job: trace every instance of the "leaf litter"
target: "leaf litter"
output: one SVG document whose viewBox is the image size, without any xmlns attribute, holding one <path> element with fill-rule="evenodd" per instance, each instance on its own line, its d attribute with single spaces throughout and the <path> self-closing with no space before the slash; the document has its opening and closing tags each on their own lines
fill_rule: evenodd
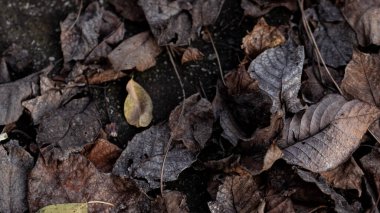
<svg viewBox="0 0 380 213">
<path fill-rule="evenodd" d="M 165 121 L 155 120 L 152 100 L 144 88 L 132 78 L 136 75 L 142 75 L 160 62 L 162 45 L 175 45 L 170 49 L 184 52 L 181 59 L 177 58 L 172 62 L 184 64 L 178 68 L 202 66 L 209 58 L 207 49 L 197 44 L 199 36 L 215 29 L 218 15 L 224 16 L 224 0 L 192 1 L 165 1 L 137 0 L 125 2 L 112 0 L 113 8 L 105 9 L 99 2 L 92 2 L 82 11 L 70 14 L 61 23 L 61 45 L 64 65 L 51 65 L 40 71 L 26 76 L 32 57 L 18 45 L 13 45 L 0 56 L 0 122 L 3 136 L 0 146 L 0 196 L 8 199 L 1 199 L 0 208 L 12 211 L 48 211 L 57 210 L 93 212 L 103 211 L 120 212 L 193 212 L 196 188 L 185 181 L 186 188 L 180 188 L 188 174 L 202 174 L 203 178 L 194 181 L 202 185 L 206 198 L 198 203 L 211 212 L 305 212 L 320 211 L 351 212 L 378 211 L 379 173 L 377 169 L 379 162 L 379 103 L 378 75 L 377 2 L 366 0 L 367 5 L 358 1 L 338 2 L 326 0 L 305 3 L 285 0 L 279 1 L 243 0 L 240 4 L 246 15 L 261 18 L 246 29 L 246 36 L 240 36 L 242 61 L 223 76 L 223 83 L 212 85 L 217 95 L 209 97 L 201 84 L 200 93 L 190 94 L 172 111 Z M 91 87 L 107 86 L 113 81 L 126 82 L 127 94 L 124 107 L 120 106 L 129 125 L 139 128 L 133 138 L 120 144 L 114 144 L 118 126 L 111 120 L 99 118 L 102 108 L 91 98 Z M 289 14 L 302 14 L 303 21 L 296 15 L 287 23 L 273 25 L 269 16 L 280 7 L 284 8 Z M 150 30 L 144 29 L 134 34 L 126 30 L 128 24 L 136 21 L 149 24 Z M 35 130 L 23 132 L 25 123 Z M 212 41 L 213 51 L 222 44 Z M 15 133 L 23 136 L 26 140 L 16 138 Z M 186 78 L 183 86 L 188 87 Z M 125 22 L 119 15 L 129 20 Z"/>
</svg>

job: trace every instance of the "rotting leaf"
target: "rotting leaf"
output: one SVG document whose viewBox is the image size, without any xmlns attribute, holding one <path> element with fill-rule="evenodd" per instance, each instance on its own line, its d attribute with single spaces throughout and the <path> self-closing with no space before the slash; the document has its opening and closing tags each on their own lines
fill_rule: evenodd
<svg viewBox="0 0 380 213">
<path fill-rule="evenodd" d="M 204 54 L 198 49 L 196 48 L 188 47 L 183 54 L 181 59 L 181 63 L 183 64 L 187 62 L 201 60 L 204 58 Z"/>
<path fill-rule="evenodd" d="M 111 174 L 100 173 L 91 162 L 79 154 L 71 154 L 63 161 L 55 159 L 39 157 L 35 166 L 31 172 L 28 184 L 29 188 L 28 193 L 29 210 L 34 212 L 43 207 L 48 205 L 62 203 L 80 203 L 92 201 L 104 201 L 113 204 L 114 206 L 99 204 L 92 204 L 89 208 L 89 212 L 103 212 L 111 210 L 117 212 L 123 211 L 130 212 L 144 212 L 149 211 L 144 203 L 148 202 L 146 196 L 141 193 L 132 180 L 118 177 Z"/>
<path fill-rule="evenodd" d="M 283 102 L 285 101 L 286 109 L 293 113 L 297 112 L 303 108 L 297 96 L 301 83 L 301 79 L 304 57 L 304 50 L 303 46 L 296 46 L 292 40 L 288 40 L 287 43 L 278 47 L 269 49 L 260 54 L 257 58 L 252 61 L 249 67 L 248 71 L 251 77 L 259 81 L 259 87 L 269 95 L 273 102 L 271 110 L 272 113 L 280 110 Z"/>
<path fill-rule="evenodd" d="M 359 167 L 356 162 L 353 158 L 349 158 L 351 159 L 334 169 L 329 171 L 320 173 L 321 175 L 329 184 L 335 188 L 348 189 L 356 189 L 358 193 L 358 197 L 361 197 L 362 190 L 361 189 L 362 182 L 362 178 L 364 174 L 360 167 Z"/>
<path fill-rule="evenodd" d="M 279 0 L 275 1 L 257 0 L 242 0 L 241 5 L 241 6 L 244 10 L 244 14 L 256 18 L 264 15 L 274 8 L 277 7 L 285 7 L 291 11 L 295 11 L 297 8 L 297 2 L 292 0 Z"/>
<path fill-rule="evenodd" d="M 188 98 L 178 106 L 172 111 L 169 117 L 169 126 L 171 130 L 171 135 L 174 140 L 182 141 L 187 148 L 192 151 L 196 152 L 204 148 L 206 143 L 211 136 L 212 132 L 213 122 L 214 118 L 213 117 L 212 105 L 208 100 L 203 98 L 198 94 L 194 94 Z M 184 108 L 182 116 L 181 117 L 182 107 Z"/>
<path fill-rule="evenodd" d="M 246 55 L 247 55 L 252 59 L 267 49 L 275 47 L 280 45 L 285 42 L 285 38 L 282 34 L 277 27 L 269 26 L 266 22 L 264 18 L 260 18 L 260 19 L 251 32 L 243 38 L 241 47 L 244 51 Z"/>
<path fill-rule="evenodd" d="M 156 57 L 161 53 L 161 49 L 153 38 L 148 31 L 146 31 L 135 35 L 125 40 L 112 51 L 108 56 L 109 61 L 111 62 L 112 66 L 115 70 L 129 70 L 135 68 L 139 71 L 144 71 L 154 66 L 156 63 L 155 57 Z"/>
<path fill-rule="evenodd" d="M 319 49 L 324 60 L 327 65 L 335 68 L 346 65 L 351 58 L 354 46 L 356 42 L 355 38 L 355 34 L 345 21 L 340 23 L 320 23 L 313 33 L 314 36 Z"/>
<path fill-rule="evenodd" d="M 129 142 L 127 147 L 123 152 L 115 164 L 112 173 L 121 176 L 132 177 L 139 180 L 144 179 L 149 183 L 149 189 L 158 188 L 161 176 L 161 170 L 162 164 L 168 144 L 170 135 L 170 131 L 167 124 L 162 124 L 153 126 L 146 130 L 135 135 L 133 139 Z M 182 171 L 190 166 L 196 159 L 195 155 L 184 147 L 183 144 L 174 141 L 167 155 L 164 169 L 163 182 L 176 180 L 178 176 Z M 141 185 L 139 186 L 146 190 L 145 186 Z"/>
<path fill-rule="evenodd" d="M 33 158 L 30 154 L 17 144 L 17 141 L 12 140 L 4 145 L 0 145 L 0 210 L 8 212 L 25 212 L 28 210 L 27 199 L 27 180 L 29 171 L 33 168 L 34 162 Z"/>
<path fill-rule="evenodd" d="M 142 21 L 145 19 L 144 14 L 141 8 L 137 5 L 138 0 L 131 0 L 127 1 L 121 0 L 111 0 L 108 2 L 114 6 L 116 11 L 122 16 L 128 20 L 133 21 Z"/>
<path fill-rule="evenodd" d="M 341 84 L 341 88 L 346 95 L 380 107 L 380 54 L 368 54 L 357 51 L 354 51 L 352 59 L 346 67 L 345 74 L 344 78 Z"/>
<path fill-rule="evenodd" d="M 62 159 L 66 158 L 71 152 L 76 152 L 81 151 L 86 144 L 93 143 L 98 135 L 101 128 L 101 125 L 98 119 L 98 115 L 95 104 L 89 102 L 88 98 L 83 98 L 79 99 L 75 99 L 71 101 L 63 107 L 51 112 L 45 116 L 43 118 L 38 129 L 36 141 L 44 155 L 48 156 L 52 155 L 53 158 Z"/>
<path fill-rule="evenodd" d="M 346 1 L 344 7 L 341 9 L 343 14 L 352 28 L 356 31 L 356 35 L 358 39 L 360 45 L 365 46 L 372 44 L 380 45 L 380 26 L 378 21 L 380 12 L 380 2 L 377 0 L 349 0 L 351 1 Z"/>
<path fill-rule="evenodd" d="M 283 150 L 284 154 L 284 158 L 288 163 L 300 166 L 314 172 L 322 172 L 335 168 L 348 159 L 361 143 L 361 139 L 371 124 L 380 117 L 380 109 L 358 100 L 353 100 L 343 104 L 335 114 L 331 115 L 329 111 L 326 110 L 325 116 L 315 116 L 316 120 L 310 119 L 310 116 L 304 115 L 302 119 L 305 118 L 308 125 L 303 125 L 307 128 L 310 128 L 305 131 L 300 131 L 298 138 L 306 138 L 291 146 Z M 323 123 L 323 117 L 333 117 L 332 121 L 321 131 L 315 134 L 311 133 L 317 128 L 311 128 L 314 124 Z M 314 105 L 310 110 L 306 110 L 305 115 L 310 111 L 319 113 L 318 105 Z M 317 107 L 315 111 L 312 108 Z M 306 132 L 306 136 L 302 134 Z"/>
<path fill-rule="evenodd" d="M 325 95 L 325 89 L 317 78 L 312 69 L 312 67 L 309 67 L 304 69 L 304 71 L 308 77 L 308 79 L 307 80 L 302 82 L 301 89 L 302 97 L 305 102 L 309 103 L 314 104 L 320 101 Z"/>
<path fill-rule="evenodd" d="M 82 60 L 97 46 L 100 29 L 102 21 L 103 11 L 98 2 L 94 2 L 89 5 L 77 21 L 77 13 L 70 13 L 64 21 L 60 23 L 61 33 L 61 46 L 63 54 L 64 62 L 67 63 L 72 60 Z"/>
<path fill-rule="evenodd" d="M 153 104 L 151 99 L 149 95 L 145 90 L 145 89 L 132 79 L 130 79 L 126 87 L 128 94 L 125 100 L 124 105 L 124 115 L 126 119 L 129 124 L 138 127 L 147 127 L 151 122 L 153 118 L 152 112 L 153 110 Z"/>
</svg>

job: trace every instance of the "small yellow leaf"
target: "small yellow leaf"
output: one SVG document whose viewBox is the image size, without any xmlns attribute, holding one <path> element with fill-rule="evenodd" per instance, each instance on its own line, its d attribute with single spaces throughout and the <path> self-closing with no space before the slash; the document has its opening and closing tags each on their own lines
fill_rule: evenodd
<svg viewBox="0 0 380 213">
<path fill-rule="evenodd" d="M 145 90 L 145 89 L 132 79 L 127 83 L 127 88 L 128 94 L 124 103 L 124 114 L 126 119 L 129 124 L 138 127 L 145 127 L 149 125 L 153 117 L 152 113 L 153 107 L 152 101 L 149 95 Z"/>
<path fill-rule="evenodd" d="M 68 203 L 64 204 L 59 204 L 49 205 L 40 209 L 39 209 L 37 213 L 87 213 L 88 211 L 88 204 L 86 203 Z"/>
</svg>

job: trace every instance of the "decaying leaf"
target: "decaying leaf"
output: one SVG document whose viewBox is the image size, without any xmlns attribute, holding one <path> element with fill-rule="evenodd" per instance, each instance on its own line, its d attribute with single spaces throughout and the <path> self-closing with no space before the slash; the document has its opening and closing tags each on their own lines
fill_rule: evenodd
<svg viewBox="0 0 380 213">
<path fill-rule="evenodd" d="M 20 77 L 20 76 L 24 76 L 25 71 L 25 67 L 26 68 L 32 64 L 32 57 L 27 50 L 23 49 L 22 47 L 18 45 L 13 43 L 11 46 L 6 49 L 3 53 L 3 58 L 6 63 L 6 64 L 9 69 L 9 71 L 16 75 L 17 76 L 9 76 L 14 80 Z"/>
<path fill-rule="evenodd" d="M 258 55 L 267 49 L 275 47 L 280 45 L 285 42 L 285 38 L 282 34 L 277 27 L 270 26 L 266 23 L 264 18 L 260 18 L 260 19 L 251 32 L 243 38 L 241 47 L 244 51 L 246 55 L 253 59 Z"/>
<path fill-rule="evenodd" d="M 188 213 L 189 211 L 186 200 L 186 195 L 178 191 L 164 191 L 163 197 L 165 201 L 166 211 L 172 213 Z"/>
<path fill-rule="evenodd" d="M 358 195 L 360 198 L 362 192 L 361 187 L 362 181 L 362 177 L 364 174 L 361 168 L 357 165 L 356 161 L 352 158 L 351 157 L 348 161 L 336 168 L 332 170 L 326 172 L 322 172 L 321 175 L 329 184 L 335 188 L 348 189 L 355 189 L 358 191 Z"/>
<path fill-rule="evenodd" d="M 380 26 L 379 22 L 380 10 L 380 2 L 376 0 L 349 0 L 351 1 L 346 1 L 344 7 L 342 8 L 342 12 L 350 25 L 356 32 L 357 37 L 360 45 L 365 46 L 372 44 L 380 45 Z"/>
<path fill-rule="evenodd" d="M 308 77 L 308 79 L 307 80 L 302 82 L 301 89 L 302 97 L 305 102 L 309 103 L 314 104 L 318 102 L 323 98 L 325 94 L 325 90 L 321 83 L 317 78 L 312 69 L 312 67 L 309 67 L 304 69 L 304 71 Z"/>
<path fill-rule="evenodd" d="M 229 212 L 240 212 L 244 213 L 253 212 L 259 208 L 263 194 L 259 189 L 260 185 L 258 179 L 247 174 L 240 176 L 232 176 L 226 177 L 223 184 L 219 186 L 216 201 L 212 201 L 208 203 L 209 208 L 212 213 Z"/>
<path fill-rule="evenodd" d="M 317 27 L 313 33 L 314 36 L 319 49 L 324 60 L 327 65 L 335 68 L 346 65 L 351 58 L 354 46 L 356 42 L 355 38 L 355 34 L 346 22 L 342 22 L 340 23 L 322 23 Z"/>
<path fill-rule="evenodd" d="M 108 2 L 114 6 L 116 11 L 119 13 L 125 18 L 131 21 L 143 21 L 145 17 L 144 18 L 144 14 L 141 8 L 137 5 L 138 0 L 131 0 L 127 1 L 121 0 L 111 0 Z"/>
<path fill-rule="evenodd" d="M 258 91 L 259 90 L 258 81 L 254 79 L 251 78 L 249 74 L 246 70 L 244 66 L 239 66 L 239 68 L 233 71 L 228 72 L 224 77 L 228 94 L 232 96 L 234 95 L 238 95 L 248 93 L 254 93 Z"/>
<path fill-rule="evenodd" d="M 84 213 L 88 213 L 88 204 L 86 203 L 67 203 L 63 204 L 59 204 L 49 205 L 42 208 L 37 211 L 37 213 L 62 213 L 67 212 Z"/>
<path fill-rule="evenodd" d="M 354 52 L 352 59 L 347 66 L 345 71 L 345 75 L 341 85 L 342 90 L 349 96 L 380 107 L 380 54 L 368 54 L 357 51 Z"/>
<path fill-rule="evenodd" d="M 248 71 L 251 77 L 259 81 L 259 87 L 269 95 L 273 102 L 271 112 L 275 112 L 281 109 L 282 103 L 285 101 L 286 109 L 293 113 L 297 112 L 303 108 L 297 96 L 301 83 L 301 79 L 304 57 L 304 50 L 303 46 L 297 46 L 289 39 L 287 43 L 281 46 L 269 49 L 265 51 L 252 61 L 249 67 Z"/>
<path fill-rule="evenodd" d="M 379 168 L 380 160 L 380 154 L 378 151 L 379 146 L 376 146 L 377 149 L 373 149 L 371 152 L 360 159 L 361 164 L 366 175 L 367 176 L 369 175 L 374 182 L 377 192 L 379 192 L 380 190 L 380 172 Z"/>
<path fill-rule="evenodd" d="M 145 14 L 145 16 L 150 26 L 152 32 L 156 38 L 159 45 L 166 45 L 173 43 L 178 46 L 184 45 L 188 45 L 189 41 L 194 40 L 195 37 L 199 29 L 203 26 L 207 26 L 213 24 L 216 20 L 220 12 L 224 2 L 224 0 L 206 0 L 185 1 L 177 0 L 173 1 L 167 0 L 139 0 L 138 2 Z"/>
<path fill-rule="evenodd" d="M 183 64 L 187 62 L 201 60 L 203 59 L 204 55 L 200 50 L 196 48 L 188 47 L 183 54 L 181 59 L 181 63 Z"/>
<path fill-rule="evenodd" d="M 126 119 L 129 124 L 138 127 L 144 127 L 148 126 L 151 122 L 153 118 L 152 112 L 153 110 L 153 104 L 151 99 L 149 95 L 145 90 L 145 89 L 132 79 L 127 83 L 126 89 L 129 91 L 124 103 L 124 115 Z"/>
<path fill-rule="evenodd" d="M 347 160 L 360 144 L 362 137 L 366 132 L 371 123 L 372 123 L 380 117 L 380 110 L 374 106 L 357 100 L 352 100 L 331 111 L 329 108 L 333 108 L 334 104 L 329 104 L 327 108 L 322 105 L 314 105 L 309 108 L 302 117 L 298 136 L 299 142 L 283 150 L 284 154 L 284 158 L 288 163 L 300 166 L 314 172 L 323 172 L 335 168 Z M 325 121 L 331 119 L 326 128 L 317 131 L 321 126 L 325 126 Z"/>
<path fill-rule="evenodd" d="M 321 0 L 318 5 L 317 11 L 318 11 L 319 18 L 320 18 L 322 22 L 340 22 L 344 21 L 344 18 L 340 11 L 331 1 L 327 0 Z"/>
<path fill-rule="evenodd" d="M 47 154 L 52 154 L 53 158 L 62 159 L 66 158 L 71 152 L 80 152 L 86 144 L 93 143 L 98 135 L 101 127 L 101 125 L 98 119 L 98 115 L 95 104 L 89 102 L 88 98 L 82 98 L 80 99 L 75 99 L 71 101 L 63 107 L 49 113 L 42 119 L 38 130 L 36 139 L 37 143 L 42 149 L 42 153 Z"/>
<path fill-rule="evenodd" d="M 188 98 L 173 110 L 170 115 L 169 120 L 169 126 L 171 130 L 171 135 L 174 140 L 182 141 L 187 148 L 192 151 L 196 152 L 203 148 L 210 137 L 211 137 L 213 124 L 213 113 L 211 103 L 207 99 L 201 98 L 199 94 L 194 94 Z M 182 108 L 184 108 L 182 116 L 181 116 Z"/>
<path fill-rule="evenodd" d="M 274 1 L 258 0 L 242 0 L 241 5 L 241 6 L 244 10 L 244 14 L 249 16 L 256 17 L 254 18 L 259 17 L 264 15 L 274 8 L 277 7 L 285 7 L 291 11 L 295 11 L 297 8 L 297 2 L 292 0 L 278 0 Z"/>
<path fill-rule="evenodd" d="M 4 145 L 0 145 L 0 210 L 8 212 L 25 212 L 28 210 L 27 199 L 27 180 L 29 171 L 31 170 L 34 164 L 33 158 L 30 154 L 17 144 L 17 141 L 11 141 Z"/>
<path fill-rule="evenodd" d="M 92 204 L 89 208 L 89 212 L 100 212 L 111 211 L 118 212 L 122 211 L 127 212 L 143 212 L 150 211 L 142 204 L 148 202 L 146 196 L 141 193 L 132 180 L 120 178 L 110 174 L 100 173 L 91 162 L 79 154 L 71 154 L 63 161 L 49 158 L 45 159 L 40 156 L 37 161 L 36 165 L 31 172 L 28 182 L 28 194 L 29 210 L 34 212 L 41 208 L 51 204 L 68 203 L 82 203 L 92 201 L 104 201 L 113 204 L 114 206 L 99 204 Z"/>
<path fill-rule="evenodd" d="M 60 23 L 61 31 L 61 46 L 65 63 L 67 63 L 72 60 L 83 60 L 98 43 L 99 33 L 102 21 L 103 11 L 98 2 L 94 2 L 89 5 L 77 21 L 77 13 L 70 13 L 64 21 Z"/>
<path fill-rule="evenodd" d="M 108 58 L 112 65 L 115 70 L 128 70 L 136 68 L 139 71 L 143 71 L 153 67 L 156 63 L 155 57 L 156 57 L 161 53 L 161 49 L 153 38 L 148 31 L 146 31 L 135 35 L 125 40 L 112 51 L 108 56 Z"/>
<path fill-rule="evenodd" d="M 160 125 L 154 126 L 140 133 L 135 135 L 133 139 L 129 142 L 127 147 L 116 162 L 112 173 L 121 176 L 132 177 L 139 180 L 144 179 L 149 183 L 149 189 L 158 188 L 161 176 L 161 171 L 162 163 L 169 140 L 170 135 L 170 131 L 167 124 L 162 124 Z M 184 147 L 181 143 L 173 142 L 172 146 L 169 150 L 166 160 L 163 177 L 163 182 L 176 180 L 178 176 L 183 170 L 187 168 L 196 160 L 195 155 Z"/>
</svg>

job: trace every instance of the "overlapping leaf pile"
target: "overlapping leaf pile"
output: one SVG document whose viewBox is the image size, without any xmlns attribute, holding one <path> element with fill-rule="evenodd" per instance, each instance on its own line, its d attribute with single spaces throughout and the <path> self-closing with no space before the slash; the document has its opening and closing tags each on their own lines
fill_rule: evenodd
<svg viewBox="0 0 380 213">
<path fill-rule="evenodd" d="M 380 59 L 379 46 L 378 4 L 374 1 L 366 0 L 368 6 L 356 1 L 342 3 L 323 0 L 316 3 L 287 1 L 242 0 L 241 5 L 246 15 L 260 17 L 277 7 L 286 7 L 288 12 L 299 14 L 288 26 L 269 26 L 263 17 L 242 40 L 241 51 L 245 57 L 235 70 L 228 72 L 216 86 L 216 96 L 209 100 L 199 94 L 190 95 L 174 109 L 166 121 L 152 124 L 152 100 L 144 89 L 132 79 L 128 81 L 124 112 L 128 124 L 144 128 L 131 139 L 123 149 L 107 140 L 116 136 L 114 124 L 105 125 L 98 118 L 98 108 L 86 94 L 83 85 L 103 83 L 127 76 L 131 70 L 144 71 L 156 65 L 156 58 L 161 52 L 161 44 L 187 45 L 189 41 L 196 39 L 198 30 L 215 22 L 223 6 L 224 0 L 191 1 L 145 0 L 123 1 L 113 0 L 109 2 L 129 21 L 141 21 L 145 18 L 153 34 L 146 31 L 125 39 L 125 26 L 118 16 L 93 2 L 80 14 L 70 14 L 61 24 L 61 42 L 63 54 L 63 65 L 58 78 L 51 78 L 52 66 L 16 81 L 10 77 L 9 72 L 22 69 L 29 63 L 15 58 L 26 58 L 27 53 L 14 45 L 1 59 L 0 75 L 0 125 L 4 125 L 2 135 L 13 131 L 25 108 L 37 129 L 35 141 L 31 137 L 26 145 L 14 138 L 3 141 L 0 147 L 0 208 L 12 212 L 35 211 L 53 204 L 72 203 L 67 205 L 54 205 L 41 210 L 61 208 L 95 212 L 105 211 L 118 212 L 189 212 L 187 191 L 173 187 L 182 175 L 199 172 L 206 175 L 203 180 L 207 186 L 208 200 L 200 201 L 212 212 L 310 212 L 318 210 L 322 212 L 378 212 L 380 188 Z M 204 59 L 204 54 L 190 45 L 187 49 L 176 47 L 178 52 L 183 52 L 182 64 Z"/>
</svg>

